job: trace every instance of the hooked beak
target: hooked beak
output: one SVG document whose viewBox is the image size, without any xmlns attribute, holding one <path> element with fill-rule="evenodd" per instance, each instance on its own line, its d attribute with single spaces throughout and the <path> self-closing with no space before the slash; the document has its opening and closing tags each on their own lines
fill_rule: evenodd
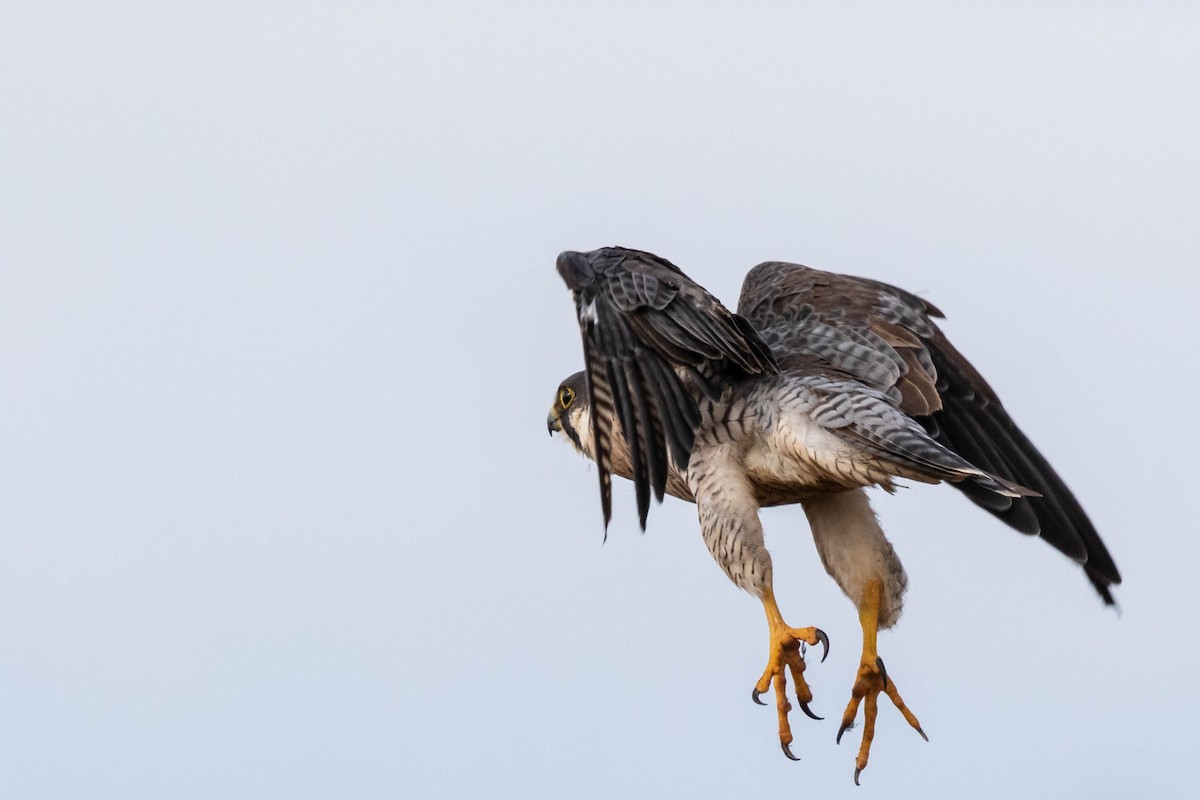
<svg viewBox="0 0 1200 800">
<path fill-rule="evenodd" d="M 578 433 L 572 424 L 568 415 L 562 414 L 560 409 L 556 403 L 552 408 L 547 418 L 547 425 L 549 433 L 552 437 L 557 432 L 563 432 L 573 444 L 578 451 L 583 452 L 583 445 Z"/>
</svg>

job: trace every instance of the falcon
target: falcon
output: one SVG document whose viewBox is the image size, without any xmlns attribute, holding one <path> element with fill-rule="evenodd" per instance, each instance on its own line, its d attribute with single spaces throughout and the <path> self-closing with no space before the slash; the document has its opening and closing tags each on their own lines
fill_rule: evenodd
<svg viewBox="0 0 1200 800">
<path fill-rule="evenodd" d="M 703 541 L 727 577 L 763 602 L 769 633 L 768 661 L 751 694 L 754 701 L 773 689 L 781 750 L 793 761 L 788 676 L 801 709 L 811 718 L 812 693 L 804 677 L 806 646 L 822 645 L 824 661 L 830 642 L 820 627 L 789 627 L 773 595 L 773 570 L 758 514 L 760 507 L 799 503 L 806 515 L 823 567 L 858 609 L 862 632 L 862 655 L 837 735 L 838 742 L 863 709 L 863 728 L 853 776 L 856 784 L 870 757 L 880 694 L 886 695 L 913 729 L 928 739 L 877 651 L 877 632 L 894 626 L 902 612 L 907 573 L 874 516 L 865 489 L 874 485 L 893 492 L 897 479 L 949 484 L 1018 532 L 1040 537 L 1078 563 L 1106 605 L 1114 604 L 1111 588 L 1122 580 L 1112 558 L 1071 490 L 1012 420 L 991 388 L 933 322 L 943 316 L 933 304 L 885 283 L 779 262 L 760 263 L 746 275 L 735 314 L 670 262 L 647 252 L 612 246 L 589 252 L 563 252 L 556 268 L 573 295 L 583 342 L 585 368 L 558 386 L 547 426 L 597 464 L 605 530 L 611 518 L 611 474 L 633 480 L 640 524 L 644 531 L 652 494 L 660 502 L 665 493 L 696 504 Z"/>
</svg>

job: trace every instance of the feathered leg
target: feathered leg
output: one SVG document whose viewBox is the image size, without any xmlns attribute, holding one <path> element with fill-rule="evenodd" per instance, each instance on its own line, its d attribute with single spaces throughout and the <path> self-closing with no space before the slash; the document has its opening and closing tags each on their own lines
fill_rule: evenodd
<svg viewBox="0 0 1200 800">
<path fill-rule="evenodd" d="M 791 674 L 798 702 L 808 716 L 817 718 L 808 707 L 812 694 L 803 675 L 805 667 L 801 644 L 814 645 L 821 643 L 828 653 L 828 637 L 816 627 L 794 628 L 787 626 L 773 596 L 771 558 L 765 547 L 756 497 L 740 462 L 740 450 L 735 446 L 705 443 L 693 452 L 687 475 L 688 484 L 695 497 L 704 541 L 716 561 L 735 584 L 760 598 L 764 606 L 769 628 L 769 652 L 767 664 L 751 695 L 754 701 L 764 705 L 758 697 L 774 686 L 780 743 L 785 755 L 796 760 L 790 748 L 793 739 L 788 718 L 791 706 L 787 698 L 787 673 Z"/>
<path fill-rule="evenodd" d="M 894 684 L 889 679 L 877 651 L 877 632 L 894 625 L 900 616 L 907 577 L 899 560 L 876 520 L 865 492 L 860 489 L 827 495 L 804 502 L 816 546 L 826 569 L 858 609 L 863 633 L 862 656 L 850 699 L 842 719 L 837 741 L 854 722 L 860 704 L 864 706 L 864 727 L 862 743 L 856 760 L 855 783 L 867 763 L 874 734 L 878 695 L 883 691 L 901 711 L 910 724 L 924 736 L 916 717 L 908 710 Z"/>
</svg>

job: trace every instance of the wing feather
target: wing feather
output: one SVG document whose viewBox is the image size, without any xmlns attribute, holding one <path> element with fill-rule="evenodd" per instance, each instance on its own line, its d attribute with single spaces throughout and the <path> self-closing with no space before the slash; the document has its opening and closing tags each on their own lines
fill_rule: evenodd
<svg viewBox="0 0 1200 800">
<path fill-rule="evenodd" d="M 1041 497 L 1005 497 L 977 482 L 963 481 L 952 484 L 968 498 L 1018 531 L 1039 535 L 1057 549 L 1084 565 L 1086 576 L 1107 603 L 1114 602 L 1109 587 L 1122 581 L 1112 558 L 1077 499 L 1040 452 L 1011 419 L 993 390 L 972 365 L 952 346 L 933 320 L 944 316 L 935 306 L 912 294 L 880 282 L 818 271 L 794 264 L 768 262 L 753 268 L 745 280 L 738 308 L 784 365 L 803 365 L 813 357 L 885 394 L 938 441 L 981 470 L 1035 491 Z"/>
<path fill-rule="evenodd" d="M 640 522 L 644 530 L 652 492 L 661 501 L 666 485 L 668 458 L 682 471 L 686 468 L 701 417 L 697 403 L 685 384 L 686 376 L 710 393 L 718 394 L 726 381 L 753 374 L 779 371 L 772 353 L 750 324 L 731 312 L 670 262 L 645 252 L 615 247 L 583 253 L 567 251 L 558 257 L 557 270 L 573 294 L 584 345 L 588 389 L 605 525 L 611 520 L 612 428 L 617 421 L 629 447 Z"/>
</svg>

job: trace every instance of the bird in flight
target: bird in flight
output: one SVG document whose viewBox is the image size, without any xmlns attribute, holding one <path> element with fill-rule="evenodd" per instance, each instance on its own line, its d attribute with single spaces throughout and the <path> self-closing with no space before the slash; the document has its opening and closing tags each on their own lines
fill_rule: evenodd
<svg viewBox="0 0 1200 800">
<path fill-rule="evenodd" d="M 1037 535 L 1077 562 L 1106 605 L 1114 603 L 1110 588 L 1122 580 L 1112 558 L 1072 492 L 1006 412 L 994 391 L 934 324 L 942 312 L 919 297 L 883 283 L 782 262 L 761 263 L 748 273 L 734 314 L 672 263 L 648 252 L 614 247 L 560 254 L 556 268 L 573 295 L 583 342 L 585 368 L 559 385 L 547 424 L 598 465 L 604 526 L 611 519 L 611 474 L 633 480 L 640 523 L 644 530 L 652 494 L 660 502 L 665 493 L 696 504 L 703 540 L 720 567 L 736 585 L 762 600 L 768 622 L 770 655 L 751 695 L 755 702 L 773 688 L 781 749 L 793 760 L 787 681 L 790 674 L 797 702 L 809 717 L 812 694 L 804 677 L 806 646 L 830 646 L 821 628 L 788 626 L 774 598 L 772 561 L 764 543 L 758 508 L 799 503 L 807 517 L 822 565 L 860 612 L 862 656 L 837 736 L 839 742 L 862 708 L 864 721 L 854 780 L 868 764 L 880 693 L 885 694 L 917 732 L 928 739 L 877 651 L 877 631 L 894 626 L 901 612 L 908 577 L 869 504 L 864 488 L 876 485 L 892 492 L 895 479 L 951 484 L 976 504 L 1023 534 Z"/>
</svg>

